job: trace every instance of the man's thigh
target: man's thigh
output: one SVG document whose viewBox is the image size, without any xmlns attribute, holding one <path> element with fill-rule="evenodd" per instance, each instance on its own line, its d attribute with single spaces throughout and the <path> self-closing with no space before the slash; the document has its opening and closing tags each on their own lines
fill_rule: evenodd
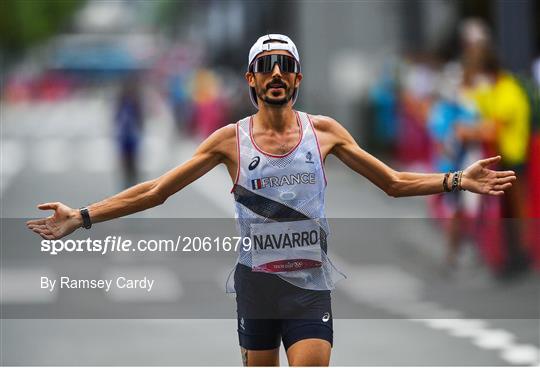
<svg viewBox="0 0 540 368">
<path fill-rule="evenodd" d="M 300 340 L 291 345 L 287 351 L 287 357 L 290 366 L 329 366 L 332 345 L 327 340 L 315 338 L 310 338 L 308 339 Z"/>
<path fill-rule="evenodd" d="M 240 318 L 238 321 L 238 328 L 239 342 L 241 350 L 242 360 L 244 366 L 279 366 L 279 347 L 281 342 L 280 325 L 280 321 L 273 319 L 248 319 Z"/>
<path fill-rule="evenodd" d="M 328 365 L 333 339 L 332 317 L 328 317 L 320 320 L 282 320 L 260 319 L 239 319 L 238 324 L 238 331 L 243 363 L 248 366 L 268 365 L 266 366 L 279 365 L 279 347 L 282 339 L 290 365 L 308 365 L 323 366 Z"/>
</svg>

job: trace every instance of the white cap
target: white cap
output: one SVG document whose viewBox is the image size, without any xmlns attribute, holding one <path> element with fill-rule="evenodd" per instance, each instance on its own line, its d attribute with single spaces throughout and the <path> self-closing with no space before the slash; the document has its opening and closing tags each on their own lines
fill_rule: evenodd
<svg viewBox="0 0 540 368">
<path fill-rule="evenodd" d="M 269 34 L 260 37 L 254 44 L 251 48 L 249 54 L 248 67 L 253 61 L 257 55 L 265 51 L 276 50 L 282 50 L 289 51 L 294 57 L 299 64 L 300 60 L 299 54 L 295 45 L 292 40 L 288 37 L 284 35 L 278 34 Z M 272 40 L 276 40 L 280 42 L 270 42 Z"/>
<path fill-rule="evenodd" d="M 259 38 L 250 49 L 248 61 L 248 69 L 251 64 L 259 54 L 265 51 L 278 50 L 284 50 L 290 52 L 300 65 L 300 58 L 296 46 L 290 38 L 284 35 L 278 34 L 267 34 Z M 256 93 L 254 88 L 250 87 L 249 93 L 252 104 L 257 108 L 258 108 L 257 98 Z M 298 96 L 298 88 L 296 88 L 293 94 L 292 102 L 293 106 Z M 268 42 L 272 40 L 276 40 L 279 42 Z"/>
</svg>

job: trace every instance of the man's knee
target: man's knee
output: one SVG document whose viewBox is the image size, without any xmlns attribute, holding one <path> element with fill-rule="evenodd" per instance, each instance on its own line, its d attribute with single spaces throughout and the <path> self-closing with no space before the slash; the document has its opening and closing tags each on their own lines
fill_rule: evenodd
<svg viewBox="0 0 540 368">
<path fill-rule="evenodd" d="M 249 350 L 242 347 L 241 348 L 242 361 L 244 366 L 279 366 L 279 348 L 270 350 Z"/>
</svg>

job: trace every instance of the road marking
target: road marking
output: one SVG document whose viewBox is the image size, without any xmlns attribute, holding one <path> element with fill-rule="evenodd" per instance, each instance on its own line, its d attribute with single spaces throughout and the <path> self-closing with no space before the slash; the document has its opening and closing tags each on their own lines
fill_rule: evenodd
<svg viewBox="0 0 540 368">
<path fill-rule="evenodd" d="M 113 138 L 98 137 L 86 140 L 80 143 L 80 147 L 76 150 L 80 153 L 81 160 L 80 158 L 78 166 L 81 170 L 86 170 L 93 173 L 99 173 L 110 172 L 118 167 L 118 160 L 115 160 L 117 153 L 115 148 Z"/>
<path fill-rule="evenodd" d="M 448 333 L 453 336 L 458 337 L 469 338 L 473 338 L 480 335 L 487 327 L 487 322 L 483 320 L 473 319 L 467 319 L 463 320 L 456 321 L 459 325 L 454 328 L 449 329 Z"/>
<path fill-rule="evenodd" d="M 514 345 L 507 347 L 502 351 L 502 358 L 512 364 L 521 365 L 531 364 L 529 365 L 540 365 L 540 353 L 537 347 L 532 345 Z"/>
<path fill-rule="evenodd" d="M 481 334 L 473 339 L 473 344 L 481 348 L 489 350 L 495 350 L 505 348 L 512 345 L 516 339 L 514 335 L 507 331 L 499 329 L 492 329 L 494 330 L 484 329 Z"/>
<path fill-rule="evenodd" d="M 2 194 L 9 186 L 14 178 L 23 168 L 26 158 L 25 150 L 19 140 L 13 139 L 1 139 L 0 144 L 0 151 L 1 149 L 0 157 L 1 161 L 0 166 L 0 194 Z"/>
<path fill-rule="evenodd" d="M 510 332 L 502 329 L 490 328 L 487 321 L 477 319 L 471 320 L 465 319 L 461 312 L 445 308 L 439 304 L 422 300 L 424 285 L 423 281 L 404 271 L 385 265 L 368 265 L 356 266 L 339 257 L 334 254 L 333 260 L 347 270 L 348 282 L 341 286 L 340 290 L 356 301 L 382 309 L 396 315 L 408 318 L 409 321 L 422 324 L 429 328 L 442 331 L 453 337 L 470 339 L 472 344 L 480 349 L 498 351 L 500 358 L 511 364 L 525 364 L 538 365 L 539 361 L 540 351 L 538 347 L 531 345 L 521 345 L 516 342 L 516 336 Z M 427 316 L 431 318 L 421 318 Z"/>
<path fill-rule="evenodd" d="M 37 141 L 33 147 L 32 158 L 31 162 L 35 170 L 47 173 L 61 173 L 66 171 L 71 163 L 72 159 L 72 155 L 69 148 L 68 140 L 57 138 L 49 138 L 47 139 Z"/>
</svg>

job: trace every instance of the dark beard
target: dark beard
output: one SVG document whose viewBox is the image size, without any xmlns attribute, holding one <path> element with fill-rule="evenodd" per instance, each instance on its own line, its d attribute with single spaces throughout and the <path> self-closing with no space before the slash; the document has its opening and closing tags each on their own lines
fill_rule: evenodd
<svg viewBox="0 0 540 368">
<path fill-rule="evenodd" d="M 291 100 L 292 96 L 292 95 L 279 99 L 272 99 L 266 96 L 263 96 L 262 99 L 266 104 L 277 106 L 281 106 L 285 105 Z"/>
<path fill-rule="evenodd" d="M 266 94 L 268 90 L 269 89 L 263 88 L 258 88 L 257 90 L 257 94 L 258 98 L 262 100 L 265 104 L 273 106 L 283 106 L 287 104 L 292 98 L 294 94 L 294 89 L 290 90 L 292 89 L 290 87 L 286 87 L 285 90 L 285 97 L 277 99 L 275 98 L 268 97 Z M 296 78 L 295 81 L 296 83 Z"/>
<path fill-rule="evenodd" d="M 269 105 L 278 106 L 282 106 L 287 104 L 292 98 L 293 93 L 290 93 L 290 88 L 286 88 L 286 96 L 278 99 L 266 96 L 266 89 L 260 89 L 257 91 L 257 95 L 259 99 L 260 99 L 265 103 Z"/>
</svg>

